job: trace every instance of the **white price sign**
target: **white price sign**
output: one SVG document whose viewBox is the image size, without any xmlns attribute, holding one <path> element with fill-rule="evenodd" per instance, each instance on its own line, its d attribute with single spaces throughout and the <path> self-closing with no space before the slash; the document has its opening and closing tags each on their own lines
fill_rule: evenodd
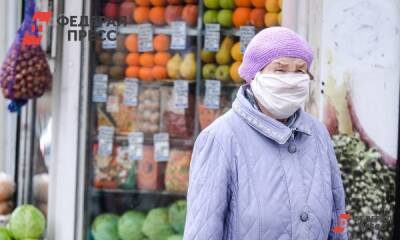
<svg viewBox="0 0 400 240">
<path fill-rule="evenodd" d="M 144 136 L 143 132 L 133 132 L 128 135 L 129 148 L 129 159 L 133 161 L 143 160 L 143 148 Z"/>
<path fill-rule="evenodd" d="M 220 38 L 220 25 L 218 24 L 206 24 L 205 32 L 204 47 L 206 51 L 216 52 L 219 50 Z"/>
<path fill-rule="evenodd" d="M 207 108 L 214 109 L 219 109 L 220 105 L 221 84 L 221 82 L 217 80 L 206 80 L 206 90 L 205 94 L 204 103 Z"/>
<path fill-rule="evenodd" d="M 103 157 L 112 156 L 113 144 L 114 133 L 115 131 L 114 127 L 106 126 L 100 126 L 98 131 L 98 144 L 99 146 L 98 151 L 98 155 L 102 157 Z"/>
<path fill-rule="evenodd" d="M 105 22 L 99 30 L 100 30 L 102 39 L 102 48 L 105 49 L 114 49 L 117 47 L 117 43 L 116 38 L 118 30 L 117 25 L 119 24 L 115 21 L 111 21 L 109 22 Z"/>
<path fill-rule="evenodd" d="M 138 103 L 138 79 L 134 78 L 126 78 L 125 81 L 124 100 L 124 105 L 129 106 L 136 106 Z"/>
<path fill-rule="evenodd" d="M 188 96 L 189 86 L 188 81 L 184 80 L 176 80 L 175 82 L 174 80 L 173 97 L 174 105 L 176 109 L 184 109 L 188 108 Z"/>
<path fill-rule="evenodd" d="M 95 102 L 103 102 L 103 103 L 107 101 L 107 93 L 108 79 L 108 75 L 102 74 L 95 74 L 93 77 L 93 86 L 92 101 Z"/>
<path fill-rule="evenodd" d="M 170 152 L 169 145 L 169 137 L 168 133 L 158 133 L 154 135 L 154 150 L 155 160 L 158 161 L 168 161 L 169 159 L 169 150 Z"/>
<path fill-rule="evenodd" d="M 138 27 L 138 48 L 139 52 L 146 52 L 153 51 L 153 29 L 151 24 L 145 23 L 147 24 L 140 24 Z"/>
<path fill-rule="evenodd" d="M 241 26 L 239 32 L 240 38 L 240 42 L 241 52 L 243 53 L 245 50 L 247 46 L 251 40 L 255 35 L 255 27 L 253 26 Z"/>
<path fill-rule="evenodd" d="M 106 111 L 112 113 L 118 112 L 119 110 L 119 100 L 118 96 L 108 96 L 106 107 Z"/>
<path fill-rule="evenodd" d="M 186 49 L 187 35 L 187 26 L 185 22 L 181 21 L 175 21 L 171 23 L 172 31 L 171 46 L 169 47 L 173 50 L 182 50 Z"/>
</svg>

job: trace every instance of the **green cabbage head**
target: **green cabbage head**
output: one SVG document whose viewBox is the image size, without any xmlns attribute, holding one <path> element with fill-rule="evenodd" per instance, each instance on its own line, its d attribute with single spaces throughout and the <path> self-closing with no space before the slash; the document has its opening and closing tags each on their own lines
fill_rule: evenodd
<svg viewBox="0 0 400 240">
<path fill-rule="evenodd" d="M 144 222 L 142 230 L 145 235 L 151 240 L 167 240 L 169 236 L 174 235 L 174 231 L 173 228 L 169 225 L 168 216 L 168 210 L 164 208 L 156 208 L 149 211 L 149 212 Z"/>
<path fill-rule="evenodd" d="M 145 219 L 145 214 L 135 211 L 129 211 L 125 213 L 124 213 L 119 220 L 118 225 L 118 233 L 121 239 L 124 240 L 140 240 L 144 239 L 145 236 L 142 232 L 143 223 Z"/>
<path fill-rule="evenodd" d="M 31 205 L 21 205 L 13 211 L 9 222 L 8 229 L 11 233 L 15 239 L 37 239 L 41 238 L 45 231 L 46 223 L 45 217 L 40 211 L 40 210 L 35 207 Z"/>
<path fill-rule="evenodd" d="M 97 216 L 92 224 L 92 235 L 95 240 L 117 240 L 119 239 L 118 232 L 118 222 L 119 218 L 117 215 L 111 214 L 102 214 Z"/>
<path fill-rule="evenodd" d="M 169 222 L 176 232 L 177 232 L 182 235 L 183 235 L 184 231 L 186 216 L 187 206 L 187 202 L 184 200 L 179 200 L 172 204 L 169 208 Z"/>
</svg>

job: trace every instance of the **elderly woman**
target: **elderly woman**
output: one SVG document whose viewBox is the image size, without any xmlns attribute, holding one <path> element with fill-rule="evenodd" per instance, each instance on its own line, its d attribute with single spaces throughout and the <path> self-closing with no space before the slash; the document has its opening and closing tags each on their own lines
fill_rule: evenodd
<svg viewBox="0 0 400 240">
<path fill-rule="evenodd" d="M 191 165 L 188 196 L 188 208 L 184 239 L 189 240 L 312 240 L 347 239 L 347 232 L 331 231 L 336 226 L 343 226 L 338 216 L 345 211 L 344 191 L 340 173 L 329 135 L 324 125 L 316 119 L 302 110 L 309 93 L 310 76 L 308 72 L 313 58 L 312 51 L 308 43 L 293 31 L 282 27 L 272 27 L 259 32 L 248 45 L 238 73 L 247 83 L 240 88 L 231 110 L 201 132 L 195 143 Z"/>
</svg>

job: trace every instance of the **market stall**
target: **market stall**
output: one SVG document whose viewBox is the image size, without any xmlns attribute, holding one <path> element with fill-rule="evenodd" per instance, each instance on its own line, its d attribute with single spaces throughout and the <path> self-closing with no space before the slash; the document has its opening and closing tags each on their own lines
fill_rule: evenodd
<svg viewBox="0 0 400 240">
<path fill-rule="evenodd" d="M 191 152 L 195 140 L 200 131 L 229 109 L 239 87 L 243 82 L 237 71 L 245 47 L 254 34 L 265 27 L 280 25 L 281 2 L 277 1 L 246 1 L 154 1 L 143 0 L 133 2 L 99 1 L 93 2 L 94 16 L 104 16 L 108 19 L 126 18 L 127 24 L 117 26 L 116 41 L 97 40 L 91 52 L 89 79 L 88 133 L 87 138 L 85 207 L 83 232 L 86 239 L 100 239 L 105 234 L 113 234 L 114 238 L 128 239 L 132 236 L 140 237 L 178 239 L 183 235 L 186 208 L 185 195 L 187 191 Z M 109 30 L 104 24 L 98 28 Z"/>
<path fill-rule="evenodd" d="M 31 127 L 22 136 L 26 139 L 20 147 L 22 154 L 18 172 L 22 174 L 19 181 L 18 204 L 32 203 L 46 215 L 48 239 L 66 240 L 75 239 L 155 239 L 180 239 L 183 235 L 190 161 L 193 145 L 199 132 L 229 110 L 239 87 L 243 82 L 237 71 L 247 44 L 256 33 L 264 28 L 282 25 L 298 31 L 311 43 L 316 57 L 311 71 L 316 79 L 312 81 L 310 96 L 304 109 L 325 123 L 332 137 L 346 191 L 347 210 L 351 217 L 346 223 L 351 239 L 389 239 L 393 228 L 393 219 L 385 219 L 381 222 L 368 222 L 365 218 L 387 216 L 394 211 L 395 168 L 397 164 L 398 140 L 399 90 L 398 69 L 400 58 L 398 49 L 399 35 L 394 31 L 400 22 L 395 12 L 400 6 L 394 0 L 377 6 L 370 1 L 359 3 L 282 0 L 127 0 L 75 1 L 47 1 L 53 10 L 52 33 L 43 44 L 52 66 L 55 81 L 51 90 L 23 110 L 24 121 Z M 372 19 L 371 8 L 385 14 L 387 37 L 375 41 L 381 34 Z M 372 41 L 364 41 L 348 31 L 359 34 Z M 61 13 L 70 23 L 59 21 Z M 363 29 L 364 24 L 370 24 L 374 30 Z M 338 12 L 343 14 L 340 18 L 333 16 Z M 90 31 L 95 32 L 94 37 L 89 37 Z M 74 15 L 78 24 L 73 24 Z M 357 44 L 349 46 L 354 40 Z"/>
</svg>

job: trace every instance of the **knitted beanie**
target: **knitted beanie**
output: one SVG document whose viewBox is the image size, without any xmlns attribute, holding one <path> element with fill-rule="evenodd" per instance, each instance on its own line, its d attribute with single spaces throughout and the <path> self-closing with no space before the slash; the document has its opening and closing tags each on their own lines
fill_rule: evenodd
<svg viewBox="0 0 400 240">
<path fill-rule="evenodd" d="M 313 56 L 310 45 L 299 35 L 295 32 L 287 28 L 281 27 L 271 27 L 263 30 L 256 34 L 250 42 L 245 50 L 242 63 L 239 68 L 239 75 L 248 83 L 255 77 L 256 73 L 262 70 L 266 66 L 274 60 L 281 57 L 293 57 L 302 59 L 306 61 L 309 69 L 312 62 Z"/>
</svg>

